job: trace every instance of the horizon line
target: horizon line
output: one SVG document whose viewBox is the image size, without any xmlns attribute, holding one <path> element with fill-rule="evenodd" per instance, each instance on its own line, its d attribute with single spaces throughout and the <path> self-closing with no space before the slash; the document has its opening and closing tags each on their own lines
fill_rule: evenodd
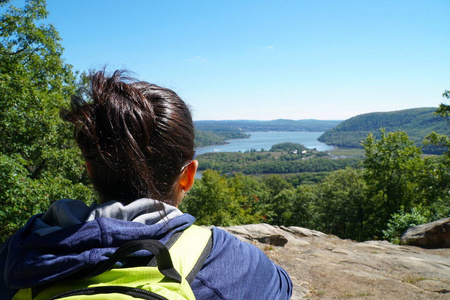
<svg viewBox="0 0 450 300">
<path fill-rule="evenodd" d="M 211 122 L 230 121 L 252 121 L 265 122 L 282 120 L 291 121 L 344 121 L 344 119 L 315 119 L 311 118 L 307 119 L 293 119 L 279 118 L 277 119 L 269 119 L 271 120 L 263 119 L 210 119 L 192 120 L 195 122 Z"/>
</svg>

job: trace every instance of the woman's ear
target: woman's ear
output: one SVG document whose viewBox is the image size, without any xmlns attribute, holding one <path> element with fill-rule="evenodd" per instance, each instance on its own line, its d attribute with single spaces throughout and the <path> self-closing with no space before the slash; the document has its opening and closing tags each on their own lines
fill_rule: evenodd
<svg viewBox="0 0 450 300">
<path fill-rule="evenodd" d="M 179 180 L 179 184 L 182 191 L 186 193 L 191 189 L 194 183 L 195 177 L 196 172 L 198 167 L 198 161 L 193 159 L 185 169 L 182 174 Z"/>
<path fill-rule="evenodd" d="M 174 192 L 174 206 L 178 207 L 185 195 L 192 187 L 194 183 L 195 177 L 196 172 L 198 167 L 198 162 L 197 160 L 193 160 L 185 168 L 181 174 L 176 184 Z"/>
</svg>

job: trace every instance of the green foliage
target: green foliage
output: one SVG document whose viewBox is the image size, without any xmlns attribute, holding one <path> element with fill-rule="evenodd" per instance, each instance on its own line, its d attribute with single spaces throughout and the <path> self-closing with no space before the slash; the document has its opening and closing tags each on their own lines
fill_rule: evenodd
<svg viewBox="0 0 450 300">
<path fill-rule="evenodd" d="M 421 212 L 419 208 L 413 207 L 409 213 L 405 212 L 402 207 L 398 213 L 393 214 L 387 225 L 387 229 L 383 230 L 384 238 L 395 244 L 399 244 L 401 235 L 410 227 L 422 224 L 427 223 L 429 220 L 425 212 Z"/>
<path fill-rule="evenodd" d="M 431 215 L 430 217 L 435 220 L 440 218 L 444 218 L 450 216 L 450 162 L 447 156 L 432 156 L 423 158 L 423 163 L 418 175 L 417 182 L 418 188 L 416 191 L 416 196 L 422 200 L 424 206 L 426 206 Z"/>
<path fill-rule="evenodd" d="M 224 144 L 226 140 L 233 139 L 244 138 L 248 138 L 250 135 L 237 131 L 231 131 L 227 132 L 219 131 L 215 131 L 195 130 L 195 143 L 196 147 L 201 147 L 211 145 L 215 145 Z"/>
<path fill-rule="evenodd" d="M 357 167 L 360 163 L 362 158 L 349 158 L 331 159 L 328 157 L 324 157 L 315 153 L 310 153 L 306 156 L 300 154 L 271 152 L 263 152 L 251 151 L 244 153 L 239 152 L 227 153 L 208 153 L 198 156 L 199 166 L 199 170 L 211 169 L 226 173 L 241 172 L 245 174 L 273 174 L 271 173 L 281 174 L 307 172 L 327 172 L 345 168 L 346 166 Z"/>
<path fill-rule="evenodd" d="M 435 114 L 443 117 L 447 119 L 447 121 L 450 114 L 450 106 L 449 104 L 441 103 L 435 113 Z M 446 99 L 450 99 L 450 91 L 446 90 L 443 94 L 442 96 L 446 98 Z"/>
<path fill-rule="evenodd" d="M 217 172 L 211 171 L 205 171 L 202 175 L 202 179 L 195 184 L 183 201 L 180 207 L 180 209 L 197 217 L 197 223 L 205 225 L 212 224 L 225 226 L 233 224 L 230 211 L 232 207 L 230 200 L 233 196 L 233 191 L 228 186 L 226 178 L 220 176 Z"/>
<path fill-rule="evenodd" d="M 433 220 L 448 216 L 449 212 L 448 206 L 450 202 L 450 185 L 449 176 L 450 164 L 448 158 L 444 156 L 438 157 L 423 157 L 420 150 L 407 136 L 405 132 L 387 133 L 382 131 L 381 141 L 376 141 L 371 134 L 364 143 L 366 154 L 364 164 L 366 171 L 364 177 L 368 187 L 367 197 L 371 202 L 372 211 L 369 212 L 370 218 L 371 232 L 376 236 L 380 237 L 383 229 L 394 214 L 401 210 L 410 211 L 414 208 L 421 207 L 428 211 L 428 220 Z"/>
<path fill-rule="evenodd" d="M 263 178 L 263 183 L 266 188 L 269 192 L 271 197 L 275 197 L 277 195 L 282 191 L 286 189 L 292 188 L 292 185 L 288 183 L 285 179 L 280 176 L 276 175 L 268 175 Z"/>
<path fill-rule="evenodd" d="M 408 210 L 422 202 L 417 193 L 418 185 L 418 175 L 419 171 L 423 166 L 423 162 L 420 149 L 415 146 L 413 141 L 409 140 L 405 132 L 386 133 L 383 129 L 381 132 L 381 140 L 377 141 L 373 135 L 369 135 L 363 144 L 365 148 L 366 156 L 364 161 L 364 165 L 366 172 L 364 177 L 368 187 L 368 196 L 373 199 L 374 218 L 373 225 L 377 230 L 387 223 L 391 215 L 399 210 L 402 206 Z"/>
<path fill-rule="evenodd" d="M 0 166 L 2 170 L 0 179 L 1 225 L 0 241 L 22 226 L 30 216 L 47 208 L 49 203 L 62 197 L 77 197 L 88 201 L 94 198 L 92 191 L 82 184 L 87 184 L 87 179 L 79 151 L 73 141 L 71 128 L 60 119 L 59 114 L 60 108 L 68 105 L 68 99 L 76 88 L 75 78 L 70 65 L 65 64 L 61 56 L 63 51 L 58 33 L 52 25 L 45 24 L 44 20 L 47 15 L 44 0 L 29 0 L 22 9 L 11 5 L 3 10 L 0 21 Z M 6 6 L 8 2 L 4 1 L 1 5 Z"/>
<path fill-rule="evenodd" d="M 308 224 L 308 206 L 310 202 L 305 196 L 314 196 L 314 194 L 303 192 L 312 188 L 309 185 L 295 189 L 284 179 L 277 175 L 272 175 L 259 182 L 255 177 L 242 175 L 238 173 L 231 177 L 224 176 L 215 171 L 208 170 L 203 172 L 201 181 L 197 181 L 180 206 L 182 210 L 195 216 L 198 224 L 225 226 L 241 224 L 265 222 L 276 225 L 291 225 Z"/>
<path fill-rule="evenodd" d="M 266 210 L 265 214 L 267 222 L 273 224 L 280 224 L 289 225 L 293 222 L 293 218 L 295 215 L 296 204 L 298 204 L 298 200 L 297 195 L 293 189 L 292 185 L 288 183 L 285 179 L 278 175 L 271 175 L 263 177 L 263 187 L 269 192 L 269 197 L 266 201 L 264 207 Z"/>
<path fill-rule="evenodd" d="M 320 209 L 318 206 L 320 195 L 320 186 L 317 184 L 308 184 L 299 186 L 295 189 L 297 196 L 297 202 L 294 206 L 294 212 L 293 217 L 290 221 L 290 224 L 296 226 L 300 226 L 313 229 L 320 230 L 317 222 L 319 218 L 318 217 L 320 213 Z"/>
<path fill-rule="evenodd" d="M 281 143 L 273 145 L 270 150 L 271 151 L 276 151 L 289 152 L 298 151 L 299 155 L 300 153 L 300 152 L 308 149 L 303 145 L 298 143 L 286 142 L 285 143 Z"/>
<path fill-rule="evenodd" d="M 265 194 L 254 180 L 248 177 L 237 176 L 231 180 L 229 180 L 215 171 L 209 170 L 202 173 L 202 179 L 195 184 L 181 204 L 180 209 L 196 217 L 198 224 L 205 225 L 227 226 L 250 223 L 257 223 L 262 220 L 262 216 L 258 210 L 259 204 L 258 202 L 265 197 Z"/>
<path fill-rule="evenodd" d="M 285 175 L 285 179 L 293 186 L 296 187 L 300 185 L 315 184 L 322 182 L 324 178 L 325 178 L 332 172 L 305 172 L 301 173 L 298 173 Z"/>
<path fill-rule="evenodd" d="M 92 190 L 85 185 L 80 183 L 73 183 L 69 179 L 49 173 L 42 174 L 38 179 L 29 178 L 29 171 L 25 168 L 23 159 L 19 157 L 12 158 L 4 155 L 0 155 L 0 198 L 2 202 L 0 209 L 0 226 L 1 230 L 0 237 L 2 242 L 19 228 L 23 226 L 30 216 L 45 211 L 51 203 L 56 199 L 68 198 L 77 199 L 93 199 Z"/>
<path fill-rule="evenodd" d="M 426 201 L 427 207 L 432 216 L 431 219 L 434 220 L 450 216 L 450 139 L 449 135 L 441 134 L 434 132 L 426 137 L 424 144 L 436 145 L 445 149 L 446 149 L 444 155 L 440 157 L 430 157 L 425 159 L 425 169 L 421 176 L 421 184 L 424 188 L 422 194 Z M 442 103 L 436 111 L 435 114 L 444 118 L 448 123 L 449 119 L 450 105 Z M 450 91 L 445 91 L 443 96 L 450 100 Z"/>
<path fill-rule="evenodd" d="M 450 139 L 449 135 L 439 134 L 435 132 L 430 133 L 432 134 L 427 135 L 424 141 L 425 146 L 426 145 L 434 145 L 440 148 L 442 148 L 446 149 L 444 153 L 450 160 Z"/>
<path fill-rule="evenodd" d="M 361 147 L 361 143 L 369 133 L 373 134 L 377 138 L 381 137 L 379 132 L 380 128 L 385 128 L 387 132 L 405 131 L 411 139 L 415 142 L 417 146 L 422 146 L 422 142 L 425 137 L 432 132 L 436 132 L 440 134 L 450 134 L 450 129 L 444 120 L 434 115 L 436 108 L 418 108 L 391 112 L 373 113 L 364 114 L 349 119 L 343 122 L 334 128 L 325 132 L 318 140 L 326 143 L 330 145 L 345 147 Z M 426 153 L 442 153 L 443 147 L 432 147 L 429 145 L 422 150 Z"/>
<path fill-rule="evenodd" d="M 45 152 L 47 147 L 59 148 L 60 144 L 71 135 L 69 130 L 63 125 L 59 118 L 59 109 L 66 103 L 65 101 L 75 89 L 74 78 L 70 65 L 65 64 L 61 58 L 62 48 L 59 43 L 60 37 L 52 25 L 43 25 L 42 20 L 47 14 L 43 1 L 28 1 L 24 9 L 20 9 L 12 7 L 0 17 L 0 71 L 0 148 L 3 154 L 19 153 L 27 159 L 37 160 Z M 43 168 L 39 164 L 33 166 L 38 172 Z"/>
<path fill-rule="evenodd" d="M 404 151 L 411 142 L 400 133 L 393 133 L 391 137 L 384 136 L 390 141 L 374 141 L 373 147 L 378 149 L 379 165 L 374 164 L 370 170 L 349 168 L 329 173 L 317 183 L 307 183 L 292 185 L 292 181 L 275 174 L 263 176 L 259 178 L 237 174 L 233 176 L 225 176 L 211 170 L 204 171 L 202 180 L 197 182 L 182 204 L 183 209 L 197 217 L 200 224 L 214 224 L 224 226 L 264 221 L 274 225 L 301 226 L 360 241 L 375 238 L 381 238 L 389 220 L 405 203 L 410 209 L 421 206 L 427 213 L 427 217 L 430 221 L 450 215 L 448 166 L 443 163 L 443 157 L 419 157 L 416 168 L 407 158 L 416 159 L 415 154 L 418 150 Z M 394 172 L 403 180 L 392 180 L 396 188 L 403 192 L 388 194 L 394 188 L 387 188 L 379 182 L 385 179 L 384 175 Z M 410 196 L 405 199 L 396 198 L 405 194 Z M 385 155 L 387 159 L 385 164 L 381 159 Z M 374 168 L 381 168 L 372 175 Z M 410 158 L 407 153 L 414 154 Z M 415 193 L 413 198 L 411 190 Z M 386 200 L 393 197 L 392 201 Z"/>
<path fill-rule="evenodd" d="M 296 224 L 295 219 L 299 215 L 297 212 L 300 207 L 301 203 L 299 195 L 295 190 L 291 189 L 284 189 L 274 196 L 270 198 L 267 202 L 267 210 L 268 210 L 266 214 L 268 223 L 276 225 L 280 224 L 287 225 L 287 226 Z"/>
<path fill-rule="evenodd" d="M 315 215 L 314 223 L 316 229 L 329 233 L 337 235 L 343 238 L 350 238 L 360 240 L 367 238 L 370 234 L 366 228 L 367 227 L 368 217 L 367 213 L 370 207 L 370 204 L 366 197 L 367 188 L 363 176 L 363 170 L 359 169 L 347 168 L 344 170 L 340 170 L 332 173 L 322 181 L 324 182 L 317 185 L 318 191 L 318 196 L 314 207 Z"/>
</svg>

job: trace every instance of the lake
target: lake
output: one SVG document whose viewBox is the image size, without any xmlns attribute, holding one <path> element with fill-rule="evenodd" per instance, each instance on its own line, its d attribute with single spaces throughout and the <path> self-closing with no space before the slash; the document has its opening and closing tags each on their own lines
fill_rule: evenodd
<svg viewBox="0 0 450 300">
<path fill-rule="evenodd" d="M 334 148 L 316 140 L 324 132 L 296 132 L 292 131 L 282 132 L 275 132 L 247 132 L 251 138 L 227 140 L 228 144 L 207 146 L 205 147 L 200 147 L 196 149 L 197 155 L 212 152 L 242 152 L 249 151 L 252 149 L 259 151 L 262 149 L 269 150 L 273 145 L 285 142 L 300 143 L 310 149 L 315 149 L 319 151 L 326 151 Z"/>
</svg>

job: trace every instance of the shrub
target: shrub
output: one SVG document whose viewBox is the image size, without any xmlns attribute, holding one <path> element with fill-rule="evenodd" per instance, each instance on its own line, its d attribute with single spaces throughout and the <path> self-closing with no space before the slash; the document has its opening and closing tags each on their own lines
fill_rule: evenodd
<svg viewBox="0 0 450 300">
<path fill-rule="evenodd" d="M 428 222 L 428 215 L 426 211 L 421 211 L 417 208 L 413 208 L 410 212 L 405 212 L 403 208 L 397 213 L 393 214 L 387 225 L 387 230 L 383 230 L 384 238 L 395 244 L 399 244 L 401 235 L 409 228 L 418 225 L 423 224 Z"/>
</svg>

